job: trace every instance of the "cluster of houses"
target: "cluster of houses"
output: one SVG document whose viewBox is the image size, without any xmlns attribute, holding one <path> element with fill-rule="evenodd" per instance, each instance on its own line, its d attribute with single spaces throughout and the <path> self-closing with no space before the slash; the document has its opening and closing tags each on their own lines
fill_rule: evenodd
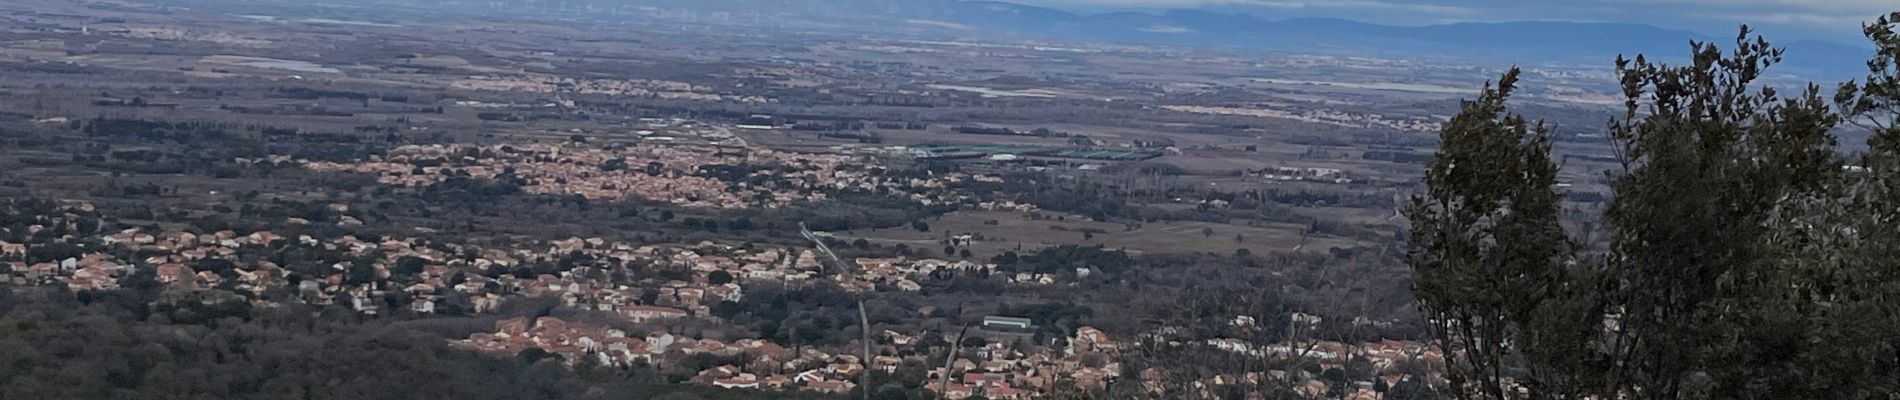
<svg viewBox="0 0 1900 400">
<path fill-rule="evenodd" d="M 1296 392 L 1309 398 L 1335 397 L 1356 400 L 1377 400 L 1384 396 L 1376 387 L 1395 387 L 1408 377 L 1441 383 L 1443 376 L 1435 372 L 1445 370 L 1443 349 L 1416 341 L 1387 340 L 1359 343 L 1348 343 L 1324 340 L 1292 340 L 1269 344 L 1259 344 L 1236 338 L 1205 339 L 1202 344 L 1218 350 L 1269 360 L 1285 365 L 1314 364 L 1321 370 L 1352 370 L 1351 363 L 1360 362 L 1368 366 L 1373 373 L 1368 380 L 1344 382 L 1328 382 L 1305 370 L 1272 370 L 1265 373 L 1250 373 L 1243 376 L 1218 375 L 1193 383 L 1192 389 L 1205 390 L 1214 387 L 1239 384 L 1252 385 L 1267 380 L 1292 383 Z M 1320 323 L 1320 317 L 1296 312 L 1289 323 L 1296 327 L 1305 326 L 1309 330 Z M 1241 317 L 1234 321 L 1235 326 L 1248 326 L 1254 322 L 1251 318 Z M 1420 370 L 1427 371 L 1425 377 L 1410 376 Z M 1337 389 L 1332 385 L 1345 385 Z"/>
<path fill-rule="evenodd" d="M 795 202 L 824 200 L 824 193 L 813 190 L 832 180 L 830 171 L 843 160 L 838 156 L 801 155 L 762 150 L 733 154 L 691 146 L 643 146 L 619 151 L 555 144 L 538 144 L 524 147 L 505 146 L 467 147 L 456 145 L 409 145 L 390 150 L 387 155 L 349 163 L 306 161 L 304 167 L 319 171 L 345 171 L 377 175 L 380 183 L 410 187 L 427 186 L 460 176 L 478 179 L 494 179 L 507 172 L 527 182 L 521 189 L 534 194 L 578 195 L 591 199 L 615 200 L 633 198 L 661 200 L 687 207 L 720 208 L 782 207 Z M 758 187 L 696 175 L 675 167 L 729 164 L 740 162 L 790 166 L 791 172 L 775 177 L 791 182 L 792 187 Z"/>
<path fill-rule="evenodd" d="M 993 176 L 951 173 L 925 178 L 884 177 L 857 157 L 832 154 L 807 154 L 758 149 L 730 149 L 690 145 L 645 145 L 621 150 L 554 144 L 537 144 L 523 147 L 505 146 L 468 147 L 457 145 L 409 145 L 390 150 L 388 154 L 356 162 L 303 161 L 301 165 L 316 171 L 342 171 L 373 174 L 384 184 L 411 187 L 429 186 L 457 176 L 490 180 L 507 173 L 528 183 L 521 189 L 536 194 L 577 195 L 590 199 L 620 200 L 633 198 L 666 201 L 685 207 L 710 208 L 773 208 L 826 200 L 828 190 L 874 191 L 885 190 L 907 194 L 911 199 L 925 205 L 976 200 L 949 190 L 956 182 L 1000 179 Z M 741 180 L 724 180 L 702 173 L 707 166 L 767 166 L 750 172 Z M 1017 204 L 990 204 L 995 208 L 1023 208 Z"/>
<path fill-rule="evenodd" d="M 715 93 L 713 89 L 684 82 L 658 80 L 580 79 L 543 74 L 523 74 L 510 76 L 487 75 L 473 76 L 452 82 L 452 86 L 463 89 L 543 93 L 568 92 L 681 100 L 754 103 L 769 103 L 775 100 L 760 96 Z"/>
<path fill-rule="evenodd" d="M 266 244 L 277 238 L 266 231 L 244 236 L 228 231 L 202 235 L 180 232 L 163 235 L 140 234 L 136 228 L 100 238 L 103 245 L 127 247 L 148 255 L 141 261 L 157 267 L 156 280 L 163 284 L 212 286 L 232 282 L 237 289 L 261 294 L 278 267 L 269 261 L 260 261 L 251 268 L 235 270 L 235 278 L 210 272 L 194 272 L 177 262 L 213 258 L 236 258 L 236 248 L 246 245 Z M 75 292 L 117 289 L 121 279 L 135 268 L 136 263 L 120 259 L 97 247 L 83 254 L 71 256 L 60 260 L 28 264 L 20 262 L 3 262 L 0 269 L 8 273 L 3 281 L 18 285 L 36 285 L 59 284 Z M 32 245 L 15 243 L 0 243 L 0 256 L 11 259 L 25 256 Z M 55 243 L 62 245 L 75 243 L 63 240 Z M 34 225 L 34 231 L 42 228 Z"/>
<path fill-rule="evenodd" d="M 737 389 L 798 390 L 845 394 L 857 386 L 854 381 L 867 371 L 895 372 L 899 367 L 929 365 L 925 382 L 915 382 L 931 391 L 942 392 L 945 398 L 960 400 L 976 396 L 994 399 L 1029 399 L 1064 385 L 1087 389 L 1100 389 L 1119 376 L 1120 366 L 1115 359 L 1122 347 L 1098 329 L 1082 326 L 1058 351 L 1047 345 L 1022 350 L 1006 340 L 990 343 L 973 350 L 978 359 L 958 357 L 942 368 L 946 342 L 929 349 L 920 336 L 886 330 L 875 339 L 877 354 L 866 360 L 846 349 L 834 354 L 815 348 L 791 349 L 760 339 L 721 340 L 688 338 L 665 332 L 637 333 L 549 317 L 517 318 L 498 321 L 494 332 L 482 332 L 454 342 L 454 346 L 501 356 L 516 356 L 535 348 L 573 367 L 583 363 L 622 368 L 663 368 L 678 365 L 679 360 L 699 354 L 739 358 L 742 362 L 693 371 L 692 383 Z"/>
<path fill-rule="evenodd" d="M 1034 398 L 1060 387 L 1071 387 L 1086 390 L 1101 389 L 1120 377 L 1122 368 L 1117 358 L 1123 346 L 1098 329 L 1085 326 L 1077 329 L 1072 337 L 1062 339 L 1066 346 L 1036 346 L 1029 348 L 1019 348 L 1010 341 L 993 341 L 976 350 L 977 360 L 960 358 L 953 361 L 947 380 L 942 378 L 945 371 L 941 368 L 931 369 L 931 381 L 925 384 L 926 389 L 943 394 L 945 398 L 957 400 L 978 396 L 990 399 L 1023 399 Z M 985 326 L 1013 323 L 1012 318 L 990 317 L 985 320 Z"/>
<path fill-rule="evenodd" d="M 122 265 L 104 254 L 93 253 L 78 257 L 72 257 L 53 262 L 44 262 L 29 264 L 21 262 L 0 262 L 0 272 L 7 272 L 0 276 L 0 282 L 18 285 L 41 284 L 61 284 L 74 291 L 107 290 L 119 288 L 118 280 L 123 271 Z M 26 245 L 13 243 L 0 243 L 0 256 L 11 257 L 20 257 L 26 255 Z"/>
<path fill-rule="evenodd" d="M 20 220 L 25 226 L 0 228 L 0 233 L 19 242 L 0 240 L 0 284 L 25 285 L 63 285 L 75 291 L 114 289 L 118 287 L 118 279 L 123 271 L 123 263 L 95 251 L 82 254 L 61 254 L 67 257 L 30 257 L 34 241 L 74 250 L 82 233 L 81 215 L 95 211 L 89 202 L 54 206 L 50 213 Z M 0 213 L 4 217 L 11 213 Z"/>
<path fill-rule="evenodd" d="M 917 281 L 935 278 L 939 272 L 966 273 L 992 273 L 996 271 L 997 264 L 973 262 L 969 260 L 909 259 L 904 257 L 874 258 L 855 258 L 856 273 L 834 275 L 834 279 L 843 287 L 854 292 L 875 291 L 881 287 L 910 292 L 920 291 L 923 286 Z M 1005 276 L 1011 284 L 1026 285 L 1051 285 L 1057 283 L 1057 278 L 1054 274 L 1022 272 Z M 967 244 L 967 236 L 959 236 L 955 240 Z"/>
<path fill-rule="evenodd" d="M 61 285 L 73 291 L 111 290 L 136 268 L 153 268 L 156 282 L 180 290 L 219 288 L 247 295 L 255 302 L 290 300 L 319 304 L 340 304 L 367 314 L 394 311 L 385 299 L 399 292 L 409 312 L 430 313 L 453 301 L 477 313 L 493 311 L 507 295 L 557 297 L 566 306 L 613 313 L 635 323 L 692 318 L 714 319 L 710 305 L 744 299 L 742 281 L 801 281 L 826 276 L 856 290 L 922 290 L 917 281 L 944 271 L 990 271 L 994 265 L 963 261 L 893 258 L 857 258 L 854 271 L 827 271 L 813 250 L 725 245 L 710 242 L 688 245 L 636 245 L 586 237 L 534 242 L 503 249 L 395 238 L 364 240 L 350 234 L 329 239 L 281 236 L 268 231 L 191 233 L 182 231 L 149 232 L 136 228 L 94 237 L 104 247 L 57 261 L 33 263 L 2 261 L 4 284 Z M 571 363 L 590 362 L 611 366 L 662 365 L 696 353 L 741 358 L 747 362 L 698 371 L 694 382 L 718 387 L 850 392 L 854 378 L 868 368 L 893 371 L 901 366 L 930 366 L 924 387 L 950 398 L 1020 399 L 1033 397 L 1059 387 L 1099 388 L 1121 376 L 1118 358 L 1123 346 L 1095 328 L 1083 327 L 1058 343 L 1030 343 L 1008 339 L 1006 332 L 1032 329 L 1033 320 L 1003 317 L 985 318 L 985 329 L 1006 333 L 944 367 L 940 357 L 948 343 L 924 343 L 923 336 L 887 331 L 878 337 L 875 357 L 862 361 L 851 348 L 832 354 L 816 348 L 792 350 L 761 339 L 723 341 L 683 337 L 664 332 L 632 333 L 545 317 L 537 319 L 515 318 L 498 322 L 495 332 L 475 334 L 455 344 L 483 352 L 514 354 L 535 347 Z M 1428 370 L 1440 370 L 1443 354 L 1420 342 L 1386 341 L 1354 344 L 1318 341 L 1254 345 L 1238 339 L 1209 339 L 1205 344 L 1218 349 L 1264 358 L 1311 360 L 1325 369 L 1346 368 L 1351 361 L 1368 361 L 1388 388 L 1398 383 L 1410 363 L 1426 362 Z M 290 270 L 260 257 L 243 257 L 242 252 L 292 246 L 343 252 L 353 259 L 321 268 L 329 273 L 293 279 Z M 1303 371 L 1276 371 L 1246 376 L 1216 376 L 1194 384 L 1202 388 L 1280 378 L 1300 382 L 1299 391 L 1312 395 L 1343 392 Z M 565 258 L 587 259 L 563 271 L 522 275 L 524 268 Z M 0 243 L 0 260 L 21 260 L 29 252 L 29 244 Z M 1371 380 L 1344 388 L 1347 398 L 1377 399 Z M 228 268 L 204 269 L 207 260 L 224 260 Z M 662 277 L 631 272 L 673 270 Z M 1313 324 L 1316 317 L 1299 315 L 1294 322 Z M 1036 276 L 1011 278 L 1021 283 L 1038 283 Z M 137 260 L 121 260 L 112 255 L 137 254 Z M 290 296 L 268 296 L 273 290 Z"/>
<path fill-rule="evenodd" d="M 839 274 L 835 276 L 841 286 L 848 290 L 862 292 L 874 291 L 880 285 L 901 291 L 912 292 L 920 291 L 923 287 L 916 280 L 924 279 L 939 271 L 981 271 L 993 269 L 995 265 L 971 262 L 967 260 L 949 261 L 935 259 L 911 260 L 901 257 L 892 258 L 856 258 L 853 263 L 858 267 L 856 274 Z"/>
<path fill-rule="evenodd" d="M 286 236 L 267 231 L 243 233 L 229 230 L 200 234 L 182 231 L 149 232 L 135 227 L 95 238 L 109 249 L 35 267 L 9 268 L 9 278 L 22 279 L 34 270 L 45 271 L 22 284 L 64 283 L 74 291 L 109 289 L 137 268 L 153 268 L 157 282 L 177 290 L 223 289 L 249 295 L 253 302 L 288 301 L 343 305 L 367 314 L 392 311 L 383 300 L 390 293 L 406 294 L 409 312 L 431 313 L 451 295 L 474 302 L 472 312 L 493 311 L 504 295 L 557 296 L 566 306 L 613 312 L 635 322 L 683 318 L 712 318 L 706 305 L 742 299 L 743 291 L 736 281 L 711 278 L 717 273 L 737 279 L 799 280 L 816 278 L 823 268 L 811 250 L 730 246 L 708 243 L 672 246 L 642 246 L 579 238 L 538 242 L 506 250 L 411 239 L 363 240 L 353 234 L 322 240 L 305 235 Z M 848 349 L 833 355 L 815 347 L 794 351 L 760 339 L 724 341 L 682 337 L 660 331 L 636 334 L 544 317 L 532 320 L 521 318 L 500 321 L 494 332 L 476 334 L 455 344 L 483 352 L 514 354 L 535 347 L 573 363 L 587 361 L 616 366 L 661 365 L 693 353 L 743 357 L 745 364 L 700 370 L 693 382 L 729 388 L 778 388 L 843 393 L 855 388 L 851 380 L 869 368 L 893 371 L 903 365 L 936 365 L 919 336 L 887 331 L 879 339 L 878 355 L 864 361 Z M 1005 340 L 974 349 L 979 359 L 956 359 L 949 370 L 934 368 L 931 382 L 947 375 L 955 378 L 945 391 L 955 399 L 982 393 L 993 398 L 1023 398 L 1061 381 L 1097 386 L 1117 374 L 1115 365 L 1085 365 L 1079 354 L 1113 351 L 1114 344 L 1090 327 L 1079 331 L 1066 353 L 1050 353 L 1043 347 L 1020 349 Z M 292 279 L 292 270 L 251 254 L 293 246 L 340 252 L 352 260 L 318 268 L 328 275 Z M 898 279 L 939 270 L 991 268 L 982 264 L 936 260 L 860 259 L 863 275 Z M 649 284 L 598 279 L 606 269 L 685 269 L 673 279 L 642 279 Z M 592 260 L 615 260 L 614 266 L 588 262 L 565 271 L 526 276 L 506 271 L 577 255 Z M 8 243 L 0 249 L 9 255 L 23 255 L 29 246 Z M 201 270 L 211 259 L 227 262 L 227 268 Z M 108 254 L 138 254 L 141 259 L 128 262 Z M 290 296 L 266 296 L 273 290 Z"/>
<path fill-rule="evenodd" d="M 1248 170 L 1245 175 L 1275 181 L 1302 181 L 1341 184 L 1349 184 L 1354 182 L 1354 178 L 1342 170 L 1334 168 L 1310 167 L 1269 167 L 1258 170 Z"/>
<path fill-rule="evenodd" d="M 761 339 L 744 339 L 725 341 L 684 337 L 665 332 L 631 334 L 625 331 L 550 317 L 529 318 L 518 317 L 499 321 L 494 332 L 474 333 L 467 339 L 455 341 L 453 345 L 481 352 L 505 356 L 515 356 L 528 349 L 537 349 L 556 356 L 571 367 L 590 362 L 595 365 L 624 368 L 647 367 L 667 367 L 686 357 L 702 354 L 745 359 L 744 365 L 723 365 L 696 372 L 692 382 L 726 388 L 757 389 L 794 389 L 833 393 L 846 393 L 856 386 L 849 379 L 865 371 L 858 356 L 835 355 L 813 348 L 794 350 Z"/>
<path fill-rule="evenodd" d="M 619 313 L 638 321 L 709 315 L 709 304 L 741 300 L 743 292 L 736 279 L 797 281 L 812 279 L 821 271 L 814 255 L 775 248 L 756 250 L 710 243 L 675 246 L 642 246 L 579 238 L 542 242 L 506 249 L 433 242 L 413 238 L 365 240 L 351 234 L 323 240 L 306 235 L 287 237 L 264 231 L 241 233 L 230 230 L 199 234 L 183 231 L 148 232 L 136 227 L 94 238 L 90 251 L 59 260 L 29 264 L 21 261 L 0 261 L 0 282 L 21 285 L 62 285 L 75 292 L 118 288 L 120 280 L 140 268 L 151 268 L 157 282 L 179 290 L 227 289 L 254 299 L 284 299 L 322 305 L 341 304 L 366 314 L 390 312 L 389 296 L 399 292 L 410 312 L 433 313 L 451 301 L 476 314 L 495 309 L 506 295 L 558 296 L 566 305 Z M 292 246 L 338 253 L 348 260 L 321 266 L 302 266 L 300 275 L 259 255 L 278 250 Z M 635 273 L 664 269 L 685 271 L 671 279 L 646 278 L 645 283 L 613 280 L 608 273 Z M 593 262 L 579 263 L 567 270 L 523 274 L 531 266 L 552 264 L 580 254 Z M 23 260 L 31 245 L 0 242 L 0 260 Z M 733 278 L 712 283 L 714 272 Z M 136 254 L 136 260 L 120 259 L 113 254 Z M 287 296 L 269 296 L 275 290 Z M 239 255 L 252 250 L 251 258 Z"/>
<path fill-rule="evenodd" d="M 1350 112 L 1326 109 L 1313 109 L 1305 110 L 1259 107 L 1234 107 L 1179 105 L 1162 106 L 1169 110 L 1200 114 L 1221 115 L 1237 115 L 1290 120 L 1321 124 L 1355 128 L 1375 128 L 1414 132 L 1436 132 L 1450 119 L 1446 116 L 1394 116 L 1390 117 L 1380 114 Z"/>
<path fill-rule="evenodd" d="M 452 303 L 473 314 L 494 310 L 507 295 L 558 297 L 567 306 L 620 314 L 635 322 L 711 315 L 711 305 L 744 299 L 740 281 L 801 282 L 827 275 L 850 291 L 921 291 L 921 281 L 940 271 L 990 271 L 994 264 L 932 259 L 858 258 L 856 270 L 827 271 L 811 249 L 739 246 L 707 242 L 684 245 L 637 245 L 594 238 L 572 238 L 496 248 L 404 238 L 365 240 L 350 234 L 322 240 L 306 235 L 287 237 L 268 231 L 241 233 L 230 230 L 199 234 L 182 231 L 149 232 L 134 228 L 99 237 L 100 244 L 141 255 L 139 260 L 121 260 L 101 251 L 53 262 L 6 264 L 10 284 L 63 284 L 75 291 L 112 289 L 134 268 L 153 267 L 158 283 L 185 290 L 224 288 L 253 298 L 282 297 L 317 305 L 342 304 L 364 314 L 386 313 L 399 306 L 415 313 L 433 313 Z M 240 252 L 248 249 L 266 253 L 282 244 L 342 253 L 348 260 L 324 266 L 299 268 L 300 275 L 263 257 L 240 257 Z M 0 255 L 25 255 L 26 244 L 0 243 Z M 576 257 L 583 259 L 564 270 L 533 269 Z M 217 271 L 204 268 L 208 260 L 223 260 L 230 266 Z M 398 292 L 407 304 L 389 305 L 390 294 Z M 266 296 L 273 290 L 287 292 L 290 296 Z M 1033 276 L 1022 276 L 1023 283 L 1037 283 Z M 659 278 L 652 271 L 675 271 Z"/>
<path fill-rule="evenodd" d="M 409 312 L 433 313 L 451 302 L 474 314 L 493 310 L 508 295 L 557 296 L 566 306 L 618 313 L 636 321 L 709 316 L 712 304 L 743 299 L 742 281 L 800 282 L 828 275 L 849 290 L 921 291 L 920 281 L 942 271 L 991 271 L 994 264 L 932 259 L 860 258 L 854 271 L 827 271 L 811 249 L 739 246 L 708 242 L 686 245 L 640 245 L 579 237 L 496 248 L 404 238 L 363 239 L 351 234 L 321 240 L 307 235 L 281 236 L 270 231 L 242 233 L 230 230 L 199 234 L 183 231 L 150 232 L 134 228 L 98 237 L 99 244 L 139 255 L 137 260 L 122 260 L 102 251 L 31 265 L 20 262 L 6 262 L 6 282 L 17 284 L 62 284 L 74 291 L 114 289 L 134 268 L 153 267 L 158 283 L 187 290 L 223 288 L 260 300 L 273 290 L 287 291 L 290 299 L 318 305 L 343 304 L 368 315 L 393 311 L 385 299 L 398 292 Z M 265 255 L 282 245 L 342 253 L 347 260 L 323 266 L 302 266 L 300 275 L 261 256 L 240 257 L 242 250 Z M 23 258 L 28 245 L 0 242 L 0 257 Z M 533 269 L 578 256 L 586 262 L 574 262 L 564 270 Z M 1038 283 L 1036 276 L 1015 277 L 1023 283 Z M 663 278 L 652 276 L 653 271 L 676 271 Z M 226 268 L 205 268 L 209 259 L 226 262 L 209 264 Z M 623 278 L 628 274 L 641 277 L 640 283 Z"/>
</svg>

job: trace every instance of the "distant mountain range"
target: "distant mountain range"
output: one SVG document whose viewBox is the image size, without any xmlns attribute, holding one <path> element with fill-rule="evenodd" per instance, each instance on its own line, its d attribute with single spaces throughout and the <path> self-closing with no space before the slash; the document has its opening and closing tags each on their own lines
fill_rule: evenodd
<svg viewBox="0 0 1900 400">
<path fill-rule="evenodd" d="M 1393 57 L 1441 59 L 1520 64 L 1609 65 L 1618 54 L 1644 54 L 1670 61 L 1686 58 L 1691 40 L 1713 42 L 1726 48 L 1733 46 L 1733 36 L 1710 36 L 1688 31 L 1639 24 L 1536 21 L 1450 24 L 1416 27 L 1383 25 L 1332 18 L 1301 18 L 1271 21 L 1243 14 L 1195 10 L 1174 10 L 1156 13 L 1121 12 L 1089 14 L 997 1 L 925 0 L 537 0 L 529 3 L 628 5 L 774 15 L 813 20 L 847 20 L 878 19 L 908 29 L 940 29 L 955 33 L 1133 43 L 1205 46 Z M 1783 73 L 1797 73 L 1817 79 L 1838 79 L 1863 75 L 1872 48 L 1819 41 L 1777 42 L 1787 50 Z M 410 0 L 440 2 L 465 0 Z"/>
<path fill-rule="evenodd" d="M 1304 18 L 1270 21 L 1247 15 L 1194 10 L 1173 10 L 1156 14 L 1127 12 L 1096 14 L 1079 14 L 1049 8 L 990 1 L 906 0 L 883 2 L 877 13 L 888 17 L 940 21 L 991 31 L 1005 31 L 1026 36 L 1139 43 L 1213 46 L 1351 54 L 1462 59 L 1529 64 L 1547 63 L 1609 65 L 1616 55 L 1640 53 L 1671 60 L 1687 56 L 1691 39 L 1732 47 L 1733 36 L 1720 37 L 1641 24 L 1534 21 L 1490 23 L 1464 23 L 1415 27 L 1382 25 L 1334 18 Z M 1815 41 L 1777 43 L 1787 49 L 1786 66 L 1795 72 L 1833 77 L 1863 74 L 1870 48 Z M 817 2 L 861 2 L 866 0 L 803 0 Z"/>
</svg>

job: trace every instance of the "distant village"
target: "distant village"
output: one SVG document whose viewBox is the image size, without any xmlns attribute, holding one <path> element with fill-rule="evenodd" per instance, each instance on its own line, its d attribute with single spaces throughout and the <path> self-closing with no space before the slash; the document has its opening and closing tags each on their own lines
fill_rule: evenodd
<svg viewBox="0 0 1900 400">
<path fill-rule="evenodd" d="M 280 236 L 268 231 L 194 233 L 133 228 L 89 238 L 75 234 L 80 228 L 71 219 L 47 221 L 65 225 L 53 243 L 86 242 L 97 250 L 52 262 L 20 263 L 32 244 L 0 243 L 4 282 L 16 285 L 60 285 L 76 293 L 117 288 L 129 276 L 149 267 L 156 283 L 181 293 L 225 289 L 262 308 L 290 302 L 343 307 L 367 315 L 394 313 L 426 315 L 452 308 L 471 314 L 494 313 L 503 302 L 516 297 L 557 298 L 566 307 L 610 313 L 631 322 L 700 319 L 717 322 L 710 305 L 743 299 L 747 285 L 817 284 L 825 280 L 851 291 L 916 291 L 938 271 L 994 271 L 996 265 L 935 259 L 857 258 L 844 268 L 828 267 L 812 249 L 734 246 L 708 242 L 683 245 L 638 245 L 579 237 L 503 249 L 399 238 L 364 240 L 350 234 L 328 239 Z M 891 372 L 903 365 L 928 366 L 927 388 L 951 398 L 1023 399 L 1061 388 L 1098 389 L 1118 379 L 1140 379 L 1151 391 L 1161 391 L 1159 371 L 1124 371 L 1119 360 L 1133 338 L 1117 339 L 1086 325 L 1050 343 L 991 340 L 952 360 L 932 360 L 929 355 L 952 343 L 923 341 L 926 336 L 946 337 L 947 332 L 883 331 L 874 337 L 873 354 L 867 361 L 856 348 L 793 347 L 760 339 L 714 340 L 661 331 L 627 331 L 545 316 L 502 319 L 493 329 L 455 342 L 455 346 L 506 357 L 536 348 L 574 366 L 584 364 L 625 368 L 665 366 L 699 353 L 744 361 L 698 371 L 691 382 L 726 388 L 802 390 L 830 393 L 849 393 L 867 368 Z M 1269 359 L 1305 359 L 1328 369 L 1343 367 L 1349 358 L 1368 360 L 1380 371 L 1383 385 L 1397 384 L 1402 363 L 1441 363 L 1442 354 L 1417 342 L 1292 342 L 1263 347 L 1236 339 L 1216 339 L 1204 345 L 1236 354 Z M 293 248 L 335 252 L 350 260 L 316 268 L 326 272 L 306 279 L 271 261 L 242 255 L 252 252 Z M 981 330 L 1006 336 L 1030 330 L 1041 321 L 992 314 L 981 321 Z M 1289 377 L 1283 370 L 1272 375 L 1218 376 L 1195 384 L 1201 388 Z M 1055 276 L 1023 273 L 1008 278 L 1015 285 L 1057 285 Z M 556 273 L 534 273 L 528 265 L 593 260 Z M 1344 390 L 1354 399 L 1377 399 L 1373 381 Z M 1300 391 L 1314 395 L 1339 391 L 1309 376 Z M 646 274 L 656 270 L 684 270 L 690 273 L 666 278 Z M 1296 316 L 1296 323 L 1317 323 L 1318 316 Z M 50 228 L 35 224 L 29 236 Z M 1254 323 L 1242 317 L 1235 324 Z"/>
<path fill-rule="evenodd" d="M 953 184 L 966 181 L 1001 181 L 997 177 L 977 174 L 951 173 L 925 178 L 897 178 L 880 175 L 878 164 L 856 156 L 832 154 L 808 154 L 759 149 L 730 149 L 717 147 L 656 145 L 609 149 L 581 145 L 537 144 L 519 147 L 503 145 L 480 147 L 449 145 L 404 146 L 391 150 L 388 155 L 351 163 L 300 160 L 304 167 L 317 171 L 336 171 L 375 174 L 381 183 L 409 187 L 427 186 L 456 177 L 483 179 L 518 178 L 524 191 L 537 194 L 572 195 L 601 200 L 644 199 L 667 201 L 682 207 L 731 209 L 740 208 L 781 208 L 794 204 L 824 201 L 828 190 L 873 191 L 890 188 L 923 205 L 970 201 L 969 196 L 942 190 Z M 738 165 L 767 166 L 754 169 L 739 169 Z"/>
</svg>

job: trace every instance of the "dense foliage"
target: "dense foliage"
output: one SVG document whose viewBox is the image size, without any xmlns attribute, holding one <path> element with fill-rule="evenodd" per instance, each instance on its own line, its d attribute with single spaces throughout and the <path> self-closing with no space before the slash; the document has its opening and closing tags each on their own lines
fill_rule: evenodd
<svg viewBox="0 0 1900 400">
<path fill-rule="evenodd" d="M 1556 168 L 1550 158 L 1550 135 L 1542 124 L 1533 127 L 1521 117 L 1505 114 L 1505 101 L 1516 86 L 1518 71 L 1513 69 L 1477 100 L 1465 103 L 1464 110 L 1445 127 L 1441 150 L 1428 169 L 1426 180 L 1430 190 L 1404 210 L 1412 222 L 1412 244 L 1407 261 L 1418 270 L 1417 293 L 1419 304 L 1431 313 L 1434 332 L 1444 342 L 1463 351 L 1447 354 L 1447 363 L 1456 373 L 1448 374 L 1453 392 L 1480 392 L 1492 398 L 1505 398 L 1505 363 L 1515 347 L 1533 360 L 1532 366 L 1561 361 L 1575 334 L 1587 332 L 1589 321 L 1574 316 L 1595 310 L 1572 309 L 1576 304 L 1564 302 L 1571 273 L 1565 264 L 1570 248 L 1559 225 Z M 1530 369 L 1531 383 L 1561 379 L 1539 368 Z"/>
<path fill-rule="evenodd" d="M 407 399 L 430 398 L 483 399 L 644 399 L 827 398 L 807 393 L 762 393 L 662 384 L 656 374 L 641 370 L 570 369 L 550 360 L 493 358 L 450 348 L 444 338 L 403 323 L 388 321 L 355 322 L 347 314 L 325 313 L 297 306 L 252 310 L 248 318 L 231 315 L 193 321 L 175 320 L 163 315 L 147 315 L 101 302 L 85 305 L 63 291 L 0 291 L 0 384 L 0 399 L 171 399 L 194 398 L 258 399 Z"/>
<path fill-rule="evenodd" d="M 1613 173 L 1614 197 L 1605 216 L 1611 236 L 1607 253 L 1574 253 L 1550 214 L 1551 163 L 1536 140 L 1526 141 L 1523 120 L 1500 116 L 1512 76 L 1468 106 L 1443 132 L 1444 143 L 1426 180 L 1431 189 L 1409 212 L 1414 224 L 1409 262 L 1419 273 L 1418 289 L 1452 361 L 1450 396 L 1488 399 L 1597 397 L 1643 399 L 1760 398 L 1889 398 L 1900 389 L 1900 345 L 1888 333 L 1900 329 L 1900 310 L 1893 306 L 1900 283 L 1894 209 L 1900 150 L 1894 140 L 1900 100 L 1895 63 L 1900 53 L 1899 12 L 1866 28 L 1879 50 L 1865 82 L 1844 84 L 1831 105 L 1812 84 L 1789 98 L 1758 82 L 1783 53 L 1743 29 L 1732 52 L 1696 43 L 1691 64 L 1682 66 L 1618 60 L 1628 111 L 1609 125 L 1624 169 Z M 1846 120 L 1873 131 L 1868 153 L 1842 158 L 1833 132 Z"/>
</svg>

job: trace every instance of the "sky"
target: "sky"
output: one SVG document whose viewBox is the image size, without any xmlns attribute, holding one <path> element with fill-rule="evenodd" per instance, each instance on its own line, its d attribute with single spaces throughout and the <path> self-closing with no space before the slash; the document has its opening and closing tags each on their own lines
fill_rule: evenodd
<svg viewBox="0 0 1900 400">
<path fill-rule="evenodd" d="M 1019 3 L 1083 11 L 1150 11 L 1174 8 L 1196 8 L 1245 13 L 1269 19 L 1304 17 L 1332 17 L 1395 25 L 1426 25 L 1447 23 L 1540 20 L 1592 22 L 1629 22 L 1692 30 L 1714 36 L 1732 35 L 1739 24 L 1747 23 L 1775 40 L 1822 40 L 1858 44 L 1861 23 L 1888 12 L 1900 11 L 1900 1 L 1892 0 L 1015 0 Z"/>
</svg>

